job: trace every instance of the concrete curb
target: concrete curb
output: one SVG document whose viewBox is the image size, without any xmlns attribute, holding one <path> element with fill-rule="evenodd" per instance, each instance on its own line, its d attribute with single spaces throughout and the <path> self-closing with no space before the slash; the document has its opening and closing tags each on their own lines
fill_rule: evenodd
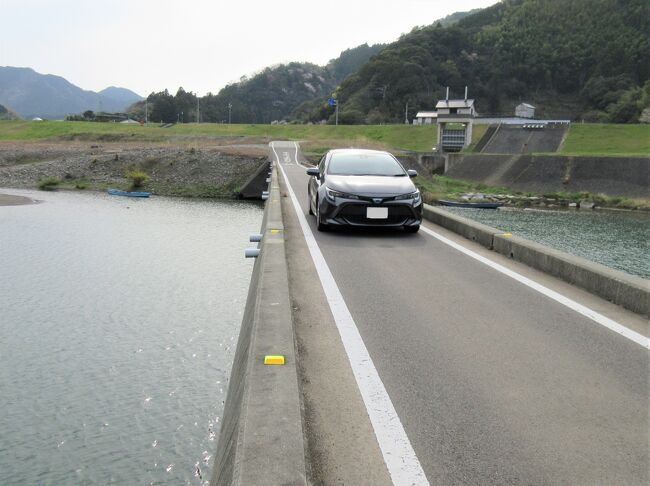
<svg viewBox="0 0 650 486">
<path fill-rule="evenodd" d="M 428 220 L 438 225 L 450 230 L 482 245 L 492 250 L 493 244 L 493 238 L 495 234 L 499 234 L 503 232 L 482 224 L 450 213 L 432 206 L 425 204 L 423 208 L 423 217 Z"/>
<path fill-rule="evenodd" d="M 215 460 L 211 485 L 243 485 L 264 484 L 307 485 L 301 410 L 297 373 L 291 309 L 289 298 L 288 279 L 277 169 L 274 168 L 262 226 L 263 238 L 259 245 L 260 253 L 254 267 L 245 311 L 230 379 L 228 392 Z M 286 364 L 268 366 L 263 364 L 264 355 L 285 355 Z"/>
<path fill-rule="evenodd" d="M 425 204 L 423 214 L 424 218 L 430 221 L 476 242 L 487 248 L 568 282 L 641 315 L 650 316 L 650 281 L 605 266 L 561 251 L 550 248 L 516 236 L 505 236 L 504 232 Z"/>
</svg>

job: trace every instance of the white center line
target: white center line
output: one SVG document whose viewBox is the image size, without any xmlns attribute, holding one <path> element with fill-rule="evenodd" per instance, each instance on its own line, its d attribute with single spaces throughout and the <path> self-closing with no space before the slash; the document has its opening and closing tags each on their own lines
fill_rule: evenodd
<svg viewBox="0 0 650 486">
<path fill-rule="evenodd" d="M 305 239 L 341 338 L 385 462 L 393 483 L 397 485 L 429 485 L 428 481 L 389 396 L 377 371 L 342 295 L 308 224 L 272 142 L 271 147 L 276 157 L 277 165 L 282 173 Z"/>
</svg>

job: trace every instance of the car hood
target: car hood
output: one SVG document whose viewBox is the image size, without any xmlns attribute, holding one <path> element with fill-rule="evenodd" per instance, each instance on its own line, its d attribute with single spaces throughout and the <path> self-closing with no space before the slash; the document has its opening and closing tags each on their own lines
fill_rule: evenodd
<svg viewBox="0 0 650 486">
<path fill-rule="evenodd" d="M 377 195 L 388 196 L 392 196 L 414 192 L 416 187 L 408 176 L 398 177 L 372 176 L 357 176 L 327 175 L 325 185 L 331 189 L 347 193 L 364 196 L 373 196 Z"/>
</svg>

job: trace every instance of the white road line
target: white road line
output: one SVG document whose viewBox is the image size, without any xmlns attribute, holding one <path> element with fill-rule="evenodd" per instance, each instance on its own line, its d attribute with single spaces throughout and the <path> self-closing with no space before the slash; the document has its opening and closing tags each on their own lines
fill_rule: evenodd
<svg viewBox="0 0 650 486">
<path fill-rule="evenodd" d="M 429 485 L 428 481 L 389 396 L 382 382 L 341 293 L 308 224 L 273 144 L 270 143 L 284 178 L 305 239 L 328 302 L 370 419 L 386 465 L 394 484 L 399 485 Z"/>
<path fill-rule="evenodd" d="M 299 161 L 298 155 L 299 149 L 298 143 L 296 142 L 294 142 L 295 148 L 295 158 L 296 164 L 297 164 L 301 167 L 306 168 L 306 166 L 302 165 Z"/>
<path fill-rule="evenodd" d="M 459 244 L 439 234 L 428 228 L 421 226 L 422 231 L 444 243 L 492 268 L 505 275 L 506 275 L 577 312 L 599 324 L 649 349 L 650 349 L 650 339 L 589 308 L 542 285 L 528 278 L 470 250 Z"/>
</svg>

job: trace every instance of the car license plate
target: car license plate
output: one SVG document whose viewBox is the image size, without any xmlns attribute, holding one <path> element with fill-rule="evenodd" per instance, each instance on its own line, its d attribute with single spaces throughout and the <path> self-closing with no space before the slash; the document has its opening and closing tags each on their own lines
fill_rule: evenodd
<svg viewBox="0 0 650 486">
<path fill-rule="evenodd" d="M 386 207 L 367 207 L 367 219 L 387 219 L 388 217 L 388 208 Z"/>
</svg>

